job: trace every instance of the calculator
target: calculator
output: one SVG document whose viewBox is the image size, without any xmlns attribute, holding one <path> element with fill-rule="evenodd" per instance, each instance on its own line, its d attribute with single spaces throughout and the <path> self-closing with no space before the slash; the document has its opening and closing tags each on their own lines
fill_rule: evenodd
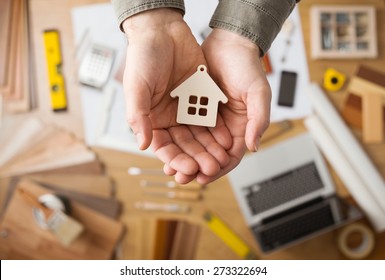
<svg viewBox="0 0 385 280">
<path fill-rule="evenodd" d="M 85 54 L 81 62 L 79 69 L 79 79 L 80 83 L 97 88 L 102 88 L 106 83 L 108 79 L 111 72 L 115 56 L 115 51 L 108 47 L 97 44 L 92 44 Z"/>
</svg>

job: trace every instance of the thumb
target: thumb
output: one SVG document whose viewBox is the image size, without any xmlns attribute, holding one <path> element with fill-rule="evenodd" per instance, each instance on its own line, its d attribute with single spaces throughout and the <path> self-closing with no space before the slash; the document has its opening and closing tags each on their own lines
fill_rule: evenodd
<svg viewBox="0 0 385 280">
<path fill-rule="evenodd" d="M 152 93 L 150 90 L 150 88 L 145 81 L 137 76 L 135 71 L 130 71 L 130 69 L 126 69 L 124 76 L 124 88 L 126 103 L 126 118 L 128 123 L 136 137 L 139 149 L 144 150 L 148 148 L 151 143 L 152 139 L 152 125 L 149 116 L 151 108 L 151 103 Z"/>
<path fill-rule="evenodd" d="M 252 152 L 254 152 L 258 150 L 260 142 L 260 139 L 267 128 L 268 128 L 270 120 L 271 89 L 267 81 L 258 81 L 253 84 L 250 88 L 248 92 L 247 99 L 247 115 L 248 121 L 246 127 L 245 138 L 245 142 L 248 149 Z"/>
</svg>

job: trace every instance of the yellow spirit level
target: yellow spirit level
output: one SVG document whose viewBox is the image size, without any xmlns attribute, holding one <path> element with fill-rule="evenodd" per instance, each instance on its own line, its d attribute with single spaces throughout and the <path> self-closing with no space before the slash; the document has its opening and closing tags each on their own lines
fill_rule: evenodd
<svg viewBox="0 0 385 280">
<path fill-rule="evenodd" d="M 59 32 L 56 30 L 46 30 L 43 35 L 44 37 L 44 43 L 46 56 L 48 75 L 49 83 L 50 87 L 51 105 L 53 111 L 62 111 L 67 109 L 67 102 L 65 90 L 65 84 L 64 79 L 61 68 L 62 66 L 62 59 L 60 47 L 60 43 Z"/>
<path fill-rule="evenodd" d="M 214 214 L 210 212 L 206 212 L 203 217 L 207 224 L 209 228 L 233 250 L 237 255 L 243 259 L 257 259 L 257 257 L 254 253 L 239 236 L 234 233 L 219 217 Z"/>
</svg>

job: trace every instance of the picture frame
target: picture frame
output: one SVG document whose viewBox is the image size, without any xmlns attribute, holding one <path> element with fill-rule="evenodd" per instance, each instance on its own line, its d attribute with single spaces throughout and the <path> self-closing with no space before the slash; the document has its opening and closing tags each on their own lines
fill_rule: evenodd
<svg viewBox="0 0 385 280">
<path fill-rule="evenodd" d="M 378 54 L 376 27 L 376 12 L 374 7 L 369 5 L 341 6 L 343 5 L 316 5 L 311 8 L 311 57 L 314 59 L 343 59 L 366 58 L 375 58 Z"/>
</svg>

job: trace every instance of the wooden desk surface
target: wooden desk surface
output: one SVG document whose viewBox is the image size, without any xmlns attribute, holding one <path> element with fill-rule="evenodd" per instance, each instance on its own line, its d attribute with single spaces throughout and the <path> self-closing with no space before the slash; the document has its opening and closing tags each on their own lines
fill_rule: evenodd
<svg viewBox="0 0 385 280">
<path fill-rule="evenodd" d="M 192 212 L 188 214 L 177 214 L 145 213 L 134 208 L 135 201 L 149 199 L 144 196 L 140 187 L 140 181 L 144 177 L 128 175 L 127 170 L 129 166 L 136 166 L 150 168 L 158 168 L 162 166 L 158 160 L 150 158 L 97 148 L 96 151 L 101 159 L 105 163 L 107 171 L 115 181 L 117 198 L 125 204 L 121 219 L 127 227 L 127 232 L 117 253 L 117 257 L 121 259 L 150 259 L 152 254 L 154 235 L 155 221 L 160 218 L 169 218 L 184 219 L 202 225 L 196 255 L 196 259 L 235 259 L 239 258 L 223 242 L 208 229 L 201 218 L 204 211 L 208 209 L 216 213 L 257 252 L 259 252 L 257 244 L 243 219 L 226 176 L 208 186 L 202 201 L 191 203 Z M 60 26 L 64 44 L 64 62 L 67 66 L 64 70 L 68 73 L 67 77 L 71 77 L 75 70 L 71 65 L 74 48 L 73 43 L 69 10 L 71 6 L 108 1 L 100 0 L 55 0 L 51 1 L 39 0 L 31 0 L 31 8 L 37 61 L 43 61 L 40 37 L 42 29 L 52 26 Z M 344 259 L 336 247 L 337 230 L 323 235 L 282 251 L 260 257 L 266 259 Z M 349 75 L 353 73 L 354 69 L 361 61 L 357 60 L 331 61 L 314 61 L 310 59 L 309 54 L 310 45 L 309 8 L 313 3 L 332 4 L 338 4 L 363 3 L 358 0 L 345 1 L 341 0 L 310 0 L 299 3 L 311 80 L 321 83 L 324 70 L 332 64 Z M 384 0 L 371 0 L 364 2 L 373 4 L 377 7 L 379 47 L 379 58 L 375 60 L 368 60 L 363 62 L 382 70 L 385 63 L 385 18 Z M 385 177 L 385 145 L 373 145 L 365 148 L 381 172 Z M 369 258 L 376 259 L 385 259 L 385 233 L 376 237 L 377 241 L 375 250 Z M 295 128 L 281 137 L 270 142 L 281 140 L 304 130 L 301 120 L 295 122 Z M 344 93 L 338 93 L 330 96 L 338 108 L 344 97 Z M 46 92 L 44 78 L 40 77 L 38 89 L 42 97 Z M 73 120 L 80 120 L 80 110 L 77 106 L 71 110 Z M 349 195 L 336 177 L 341 195 Z M 44 73 L 42 63 L 38 63 L 37 72 Z M 77 91 L 75 83 L 69 81 L 71 88 L 75 94 Z M 158 198 L 158 201 L 169 202 L 171 200 Z M 76 95 L 72 93 L 72 97 L 76 101 Z M 44 107 L 44 101 L 40 104 Z M 77 132 L 82 129 L 76 128 Z"/>
</svg>

